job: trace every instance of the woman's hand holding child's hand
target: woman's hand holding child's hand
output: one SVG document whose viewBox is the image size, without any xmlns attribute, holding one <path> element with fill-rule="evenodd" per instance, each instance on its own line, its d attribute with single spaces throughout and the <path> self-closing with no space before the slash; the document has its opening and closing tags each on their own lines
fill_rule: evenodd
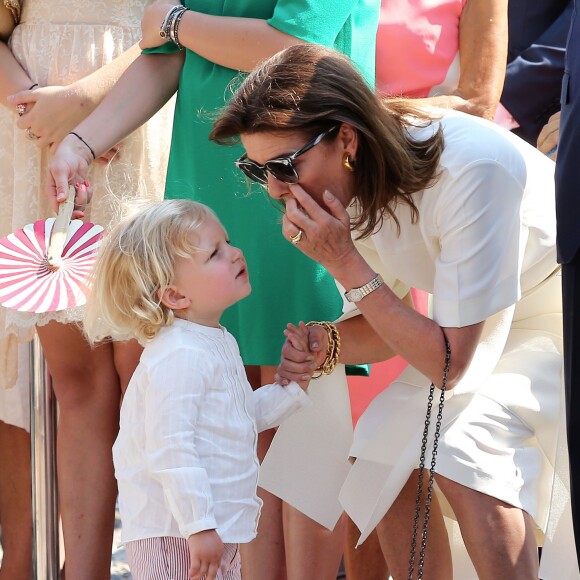
<svg viewBox="0 0 580 580">
<path fill-rule="evenodd" d="M 188 574 L 189 580 L 215 580 L 216 576 L 221 564 L 221 560 L 224 552 L 224 546 L 222 541 L 216 530 L 206 530 L 192 535 L 187 539 L 190 557 L 190 568 Z"/>
<path fill-rule="evenodd" d="M 321 365 L 326 356 L 327 338 L 326 331 L 318 326 L 307 326 L 301 321 L 298 327 L 289 323 L 284 333 L 287 338 L 282 350 L 281 360 L 275 378 L 278 383 L 285 386 L 291 381 L 296 381 L 303 389 L 307 388 L 315 369 Z"/>
</svg>

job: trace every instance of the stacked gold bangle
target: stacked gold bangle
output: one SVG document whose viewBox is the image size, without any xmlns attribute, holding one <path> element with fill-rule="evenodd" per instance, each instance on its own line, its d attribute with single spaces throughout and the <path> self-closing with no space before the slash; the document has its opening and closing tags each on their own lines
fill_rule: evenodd
<svg viewBox="0 0 580 580">
<path fill-rule="evenodd" d="M 306 323 L 306 326 L 321 326 L 326 330 L 328 339 L 328 345 L 324 362 L 314 371 L 320 374 L 311 377 L 315 379 L 319 378 L 323 375 L 328 375 L 332 373 L 339 361 L 341 345 L 340 334 L 335 324 L 327 321 L 313 321 Z"/>
</svg>

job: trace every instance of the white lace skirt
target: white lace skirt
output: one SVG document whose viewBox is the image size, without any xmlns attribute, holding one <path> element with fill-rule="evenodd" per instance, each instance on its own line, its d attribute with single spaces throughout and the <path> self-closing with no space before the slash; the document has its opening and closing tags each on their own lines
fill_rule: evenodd
<svg viewBox="0 0 580 580">
<path fill-rule="evenodd" d="M 145 0 L 105 0 L 69 2 L 54 2 L 43 0 L 24 0 L 21 24 L 15 28 L 10 40 L 11 50 L 33 81 L 42 86 L 68 84 L 91 73 L 114 59 L 140 39 L 140 16 L 149 1 Z M 95 190 L 86 219 L 107 227 L 117 219 L 121 200 L 139 197 L 162 199 L 170 144 L 174 102 L 170 102 L 165 108 L 123 142 L 120 157 L 107 166 L 94 163 L 88 177 Z M 26 224 L 52 216 L 42 192 L 47 170 L 48 152 L 39 150 L 16 125 L 17 113 L 5 106 L 0 106 L 0 208 L 0 236 L 4 236 Z M 9 336 L 23 342 L 31 339 L 35 325 L 45 324 L 51 320 L 67 323 L 82 320 L 82 309 L 39 315 L 9 311 L 0 307 L 0 359 L 3 363 L 0 373 L 0 389 L 14 385 L 18 371 L 17 349 Z"/>
</svg>

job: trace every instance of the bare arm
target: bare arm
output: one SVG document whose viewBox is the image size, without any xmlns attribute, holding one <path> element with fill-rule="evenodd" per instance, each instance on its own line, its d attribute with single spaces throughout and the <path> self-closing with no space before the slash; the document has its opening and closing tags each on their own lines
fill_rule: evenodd
<svg viewBox="0 0 580 580">
<path fill-rule="evenodd" d="M 283 49 L 304 41 L 284 33 L 269 25 L 265 20 L 252 18 L 216 16 L 189 10 L 184 15 L 179 26 L 179 39 L 181 44 L 209 61 L 225 67 L 246 72 L 251 71 L 257 64 Z M 147 9 L 142 22 L 143 38 L 140 45 L 144 48 L 158 46 L 164 42 L 159 35 L 160 26 L 171 7 L 178 4 L 173 0 L 158 0 Z"/>
<path fill-rule="evenodd" d="M 459 33 L 460 75 L 458 87 L 451 95 L 419 99 L 424 104 L 461 110 L 471 114 L 492 120 L 502 92 L 506 68 L 508 36 L 507 19 L 507 0 L 468 0 L 461 16 Z"/>
<path fill-rule="evenodd" d="M 384 347 L 382 351 L 368 349 L 382 340 L 391 353 L 400 355 L 437 385 L 441 385 L 443 366 L 445 355 L 445 336 L 451 347 L 452 359 L 448 384 L 449 388 L 453 387 L 464 375 L 471 361 L 483 329 L 483 323 L 460 328 L 441 328 L 437 323 L 418 313 L 396 297 L 388 287 L 384 285 L 379 289 L 363 299 L 358 305 L 364 319 L 357 327 L 352 326 L 339 329 L 345 346 L 345 351 L 340 361 L 349 364 L 359 364 L 365 362 L 373 362 L 385 359 L 376 357 L 377 351 L 384 355 L 388 351 Z M 344 282 L 349 278 L 369 281 L 376 273 L 360 257 L 352 262 L 353 272 L 340 274 Z M 365 282 L 351 282 L 347 287 L 361 287 Z M 369 327 L 373 332 L 374 338 L 369 340 Z"/>
<path fill-rule="evenodd" d="M 294 336 L 295 325 L 289 324 L 284 332 L 287 339 L 283 346 L 281 359 L 275 379 L 280 384 L 287 385 L 289 381 L 305 381 L 305 377 L 310 375 L 324 363 L 329 344 L 327 331 L 320 325 L 303 326 L 308 332 L 307 347 L 297 346 Z M 340 337 L 340 354 L 338 362 L 352 365 L 382 362 L 391 358 L 397 354 L 387 345 L 383 339 L 374 329 L 364 316 L 359 314 L 336 324 Z M 409 293 L 403 300 L 412 307 L 412 299 Z M 307 386 L 307 382 L 302 383 Z"/>
<path fill-rule="evenodd" d="M 0 4 L 0 41 L 7 41 L 16 25 L 16 21 L 19 15 L 19 10 L 15 10 L 14 12 L 6 6 L 5 1 Z"/>
<path fill-rule="evenodd" d="M 442 328 L 435 322 L 418 313 L 398 298 L 385 284 L 357 304 L 365 320 L 341 324 L 340 331 L 345 350 L 341 359 L 345 362 L 370 362 L 379 354 L 383 356 L 387 351 L 378 349 L 377 336 L 383 341 L 392 352 L 400 355 L 437 385 L 440 387 L 445 356 L 445 336 L 449 342 L 452 354 L 448 386 L 453 387 L 465 374 L 474 355 L 483 327 L 483 322 L 461 328 Z M 376 274 L 355 248 L 350 237 L 350 220 L 347 212 L 334 196 L 324 197 L 331 214 L 322 208 L 298 186 L 290 186 L 295 199 L 287 199 L 286 213 L 283 219 L 283 232 L 286 238 L 295 233 L 297 227 L 307 233 L 298 247 L 307 255 L 321 263 L 342 286 L 348 289 L 359 287 L 369 282 Z M 376 335 L 369 338 L 364 336 L 368 329 L 365 325 L 370 326 Z"/>
<path fill-rule="evenodd" d="M 122 75 L 141 53 L 139 45 L 135 44 L 108 64 L 98 69 L 89 75 L 77 81 L 71 85 L 88 104 L 95 107 L 102 101 Z"/>
<path fill-rule="evenodd" d="M 3 106 L 8 107 L 16 113 L 15 105 L 7 101 L 7 97 L 13 93 L 30 87 L 33 83 L 29 76 L 20 65 L 13 55 L 9 48 L 5 43 L 0 41 L 0 101 Z"/>
<path fill-rule="evenodd" d="M 7 97 L 13 93 L 30 87 L 33 83 L 26 71 L 21 66 L 15 58 L 6 43 L 7 43 L 16 24 L 15 17 L 2 1 L 0 3 L 0 101 L 4 106 L 12 108 L 16 115 L 16 110 L 15 106 L 7 102 Z"/>
<path fill-rule="evenodd" d="M 450 344 L 452 355 L 452 373 L 447 385 L 451 389 L 464 374 L 472 358 L 484 323 L 464 328 L 441 328 L 430 320 L 425 326 L 426 318 L 417 313 L 413 315 L 412 302 L 410 294 L 402 300 L 394 299 L 393 303 L 396 307 L 407 306 L 401 310 L 402 316 L 392 316 L 393 312 L 385 309 L 385 300 L 376 300 L 372 304 L 370 295 L 360 303 L 362 314 L 336 324 L 341 339 L 340 362 L 344 364 L 362 364 L 382 362 L 399 354 L 440 386 L 441 382 L 445 349 L 443 332 Z M 277 372 L 277 380 L 281 381 L 300 380 L 304 373 L 311 373 L 324 362 L 328 345 L 328 337 L 326 332 L 321 326 L 310 326 L 310 349 L 313 361 L 307 358 L 287 340 L 282 351 L 282 360 Z M 434 375 L 429 375 L 429 367 L 423 363 L 423 356 L 435 356 Z M 405 328 L 395 326 L 399 324 L 408 325 L 398 339 L 391 330 Z M 429 347 L 434 347 L 432 352 L 427 355 L 428 350 L 424 349 L 424 339 L 430 335 Z M 444 346 L 439 356 L 439 342 Z"/>
<path fill-rule="evenodd" d="M 96 110 L 75 128 L 91 146 L 97 155 L 103 153 L 144 123 L 167 102 L 177 89 L 180 74 L 183 63 L 183 52 L 170 55 L 140 55 L 125 72 Z"/>
<path fill-rule="evenodd" d="M 17 105 L 26 105 L 26 112 L 18 122 L 18 128 L 29 129 L 41 138 L 34 142 L 41 148 L 59 141 L 75 126 L 96 107 L 127 68 L 141 52 L 137 44 L 108 64 L 81 79 L 66 86 L 52 86 L 39 88 L 33 92 L 28 89 L 39 79 L 31 79 L 14 57 L 6 44 L 2 43 L 0 47 L 0 99 L 2 103 L 16 111 Z M 9 37 L 14 27 L 13 15 L 1 2 L 0 7 L 0 31 L 5 39 Z M 8 28 L 10 21 L 13 25 Z"/>
<path fill-rule="evenodd" d="M 74 129 L 92 149 L 97 158 L 145 122 L 167 102 L 177 89 L 180 73 L 183 63 L 183 52 L 170 55 L 141 55 L 131 64 L 99 106 Z M 57 202 L 64 199 L 70 182 L 83 181 L 93 159 L 88 147 L 73 135 L 66 136 L 57 149 L 49 167 L 49 176 L 46 193 L 52 200 L 53 209 L 57 209 Z M 77 196 L 77 203 L 82 205 L 88 201 Z M 78 211 L 75 215 L 80 217 L 83 213 Z"/>
<path fill-rule="evenodd" d="M 196 12 L 185 13 L 180 29 L 180 38 L 185 46 L 210 61 L 225 67 L 246 72 L 251 71 L 257 64 L 289 46 L 304 42 L 294 37 L 286 34 L 269 25 L 266 21 L 260 19 L 213 16 Z"/>
<path fill-rule="evenodd" d="M 135 45 L 111 62 L 88 75 L 66 86 L 52 86 L 42 87 L 32 91 L 26 90 L 18 92 L 10 97 L 9 102 L 14 107 L 19 104 L 26 104 L 26 113 L 19 119 L 18 126 L 22 129 L 30 128 L 32 132 L 40 137 L 35 143 L 41 148 L 61 141 L 64 136 L 90 114 L 108 93 L 121 76 L 134 60 L 140 55 L 139 45 Z"/>
<path fill-rule="evenodd" d="M 452 364 L 448 388 L 452 387 L 461 379 L 470 363 L 482 331 L 483 323 L 462 328 L 442 328 L 433 321 L 416 312 L 406 299 L 400 301 L 385 285 L 361 301 L 358 305 L 362 315 L 337 323 L 341 339 L 341 349 L 340 362 L 346 364 L 360 364 L 380 362 L 399 355 L 432 380 L 436 385 L 440 385 L 441 381 L 445 351 L 444 334 L 450 344 L 452 355 Z M 361 272 L 360 278 L 353 274 L 353 278 L 363 279 L 363 271 L 369 280 L 374 276 L 374 271 L 363 261 L 358 264 L 357 270 Z M 326 353 L 326 331 L 317 331 L 315 337 L 320 343 L 320 352 Z M 356 282 L 357 287 L 365 284 Z"/>
<path fill-rule="evenodd" d="M 354 365 L 381 362 L 396 356 L 398 353 L 393 350 L 375 330 L 364 315 L 359 315 L 336 324 L 341 336 L 341 351 L 340 362 L 346 364 Z M 402 300 L 410 309 L 415 310 L 410 292 Z"/>
</svg>

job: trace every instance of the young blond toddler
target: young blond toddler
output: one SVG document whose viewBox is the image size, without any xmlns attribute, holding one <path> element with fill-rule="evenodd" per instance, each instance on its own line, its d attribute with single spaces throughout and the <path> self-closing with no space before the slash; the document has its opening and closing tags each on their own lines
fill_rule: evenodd
<svg viewBox="0 0 580 580">
<path fill-rule="evenodd" d="M 249 295 L 251 288 L 243 253 L 229 243 L 225 230 L 211 210 L 204 205 L 186 200 L 172 200 L 148 205 L 119 224 L 105 238 L 97 260 L 91 297 L 84 328 L 91 341 L 136 337 L 145 347 L 122 403 L 120 429 L 113 451 L 123 529 L 122 535 L 134 580 L 166 579 L 181 580 L 233 580 L 241 578 L 238 546 L 255 538 L 261 502 L 256 493 L 259 466 L 255 450 L 258 432 L 275 426 L 310 401 L 304 391 L 308 383 L 271 384 L 253 391 L 248 383 L 236 341 L 218 321 L 225 309 Z M 304 325 L 290 334 L 302 351 L 308 351 Z"/>
</svg>

